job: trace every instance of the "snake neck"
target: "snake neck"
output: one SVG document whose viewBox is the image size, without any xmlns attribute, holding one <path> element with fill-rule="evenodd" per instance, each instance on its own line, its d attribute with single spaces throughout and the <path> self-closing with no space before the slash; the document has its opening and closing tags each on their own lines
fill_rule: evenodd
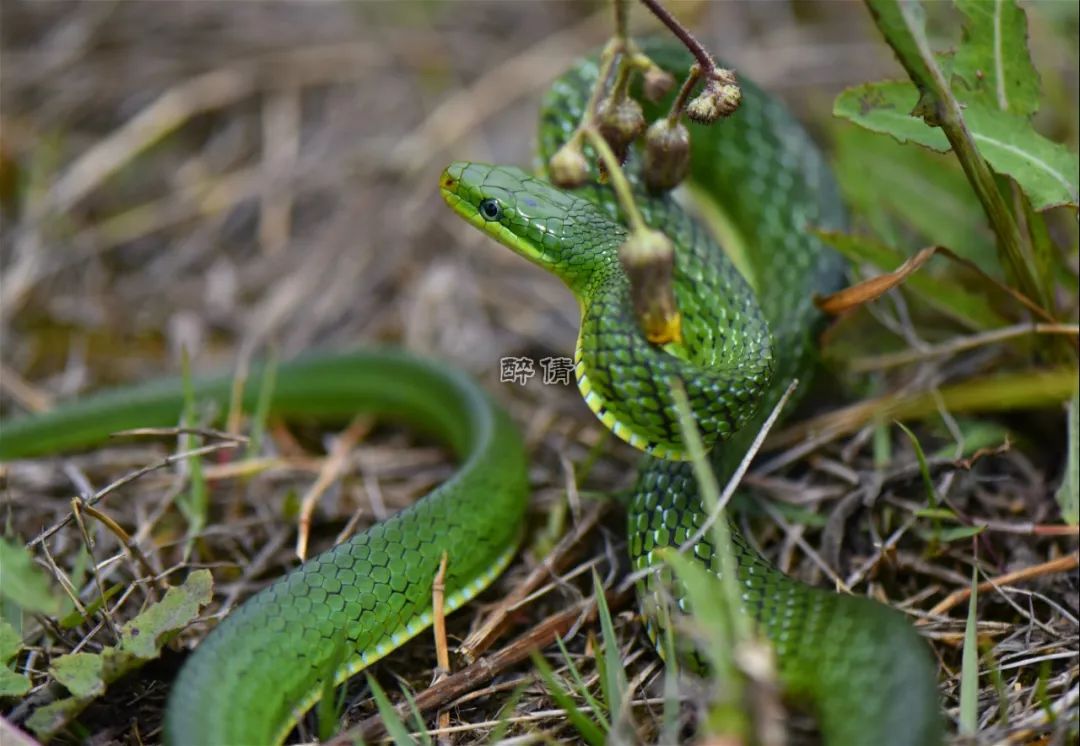
<svg viewBox="0 0 1080 746">
<path fill-rule="evenodd" d="M 652 226 L 678 236 L 674 273 L 675 294 L 683 320 L 683 341 L 659 347 L 646 340 L 633 311 L 628 280 L 619 266 L 595 277 L 593 291 L 580 298 L 582 305 L 581 325 L 575 353 L 575 368 L 579 390 L 590 409 L 621 440 L 660 459 L 683 460 L 688 459 L 672 388 L 682 384 L 697 425 L 707 448 L 733 435 L 751 415 L 772 377 L 772 357 L 768 325 L 754 304 L 751 291 L 709 236 L 678 217 L 683 213 L 650 199 L 644 213 Z"/>
</svg>

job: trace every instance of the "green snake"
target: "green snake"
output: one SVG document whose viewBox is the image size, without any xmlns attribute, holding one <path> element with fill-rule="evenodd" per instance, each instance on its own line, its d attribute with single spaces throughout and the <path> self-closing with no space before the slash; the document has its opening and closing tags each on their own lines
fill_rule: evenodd
<svg viewBox="0 0 1080 746">
<path fill-rule="evenodd" d="M 744 80 L 742 105 L 736 115 L 708 129 L 693 128 L 691 187 L 721 218 L 725 239 L 738 249 L 749 284 L 705 228 L 669 197 L 636 195 L 646 222 L 676 242 L 675 293 L 684 324 L 682 341 L 660 348 L 646 341 L 634 317 L 617 250 L 628 234 L 610 190 L 593 185 L 569 194 L 516 168 L 456 162 L 441 177 L 442 194 L 454 211 L 495 239 L 561 278 L 581 303 L 582 321 L 575 361 L 577 383 L 589 407 L 618 437 L 647 452 L 629 504 L 629 546 L 635 568 L 652 566 L 658 548 L 685 543 L 705 518 L 670 394 L 673 379 L 682 381 L 702 435 L 711 446 L 718 478 L 729 476 L 763 417 L 792 379 L 809 375 L 820 319 L 811 298 L 840 286 L 843 264 L 807 230 L 809 226 L 842 227 L 845 219 L 836 185 L 819 150 L 782 105 Z M 455 476 L 405 511 L 300 566 L 249 599 L 212 631 L 185 664 L 172 689 L 163 726 L 168 744 L 279 744 L 317 699 L 328 677 L 341 682 L 430 626 L 434 576 L 444 552 L 448 558 L 446 609 L 452 611 L 471 599 L 497 576 L 516 552 L 527 492 L 523 445 L 508 416 L 462 374 L 398 351 L 312 356 L 279 366 L 271 407 L 275 415 L 342 421 L 358 411 L 373 411 L 407 421 L 446 441 L 461 461 Z M 872 600 L 816 589 L 788 578 L 761 558 L 732 523 L 743 607 L 773 644 L 784 690 L 814 709 L 827 745 L 931 746 L 942 739 L 933 659 L 904 616 Z M 185 401 L 178 381 L 166 381 L 96 395 L 46 414 L 8 422 L 0 430 L 0 458 L 9 459 L 93 445 L 118 429 L 175 423 Z M 583 61 L 553 84 L 542 108 L 539 156 L 545 160 L 567 139 L 580 119 L 598 70 L 595 61 Z M 687 53 L 661 43 L 642 47 L 662 67 L 680 76 L 691 64 Z M 194 395 L 201 401 L 228 402 L 232 381 L 224 377 L 196 381 Z M 719 562 L 707 538 L 693 548 L 693 556 L 716 572 Z M 643 599 L 661 592 L 653 575 L 638 587 Z"/>
</svg>

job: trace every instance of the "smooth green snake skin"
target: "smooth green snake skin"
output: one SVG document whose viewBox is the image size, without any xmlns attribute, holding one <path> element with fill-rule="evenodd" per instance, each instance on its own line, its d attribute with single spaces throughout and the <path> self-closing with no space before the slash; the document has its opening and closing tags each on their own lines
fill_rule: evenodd
<svg viewBox="0 0 1080 746">
<path fill-rule="evenodd" d="M 526 464 L 522 442 L 511 420 L 470 379 L 448 367 L 389 350 L 309 357 L 281 365 L 275 372 L 272 411 L 275 415 L 345 422 L 360 411 L 372 411 L 405 421 L 444 440 L 458 455 L 460 467 L 453 477 L 406 510 L 314 558 L 253 596 L 218 625 L 187 660 L 172 688 L 164 725 L 164 740 L 170 744 L 254 746 L 281 742 L 316 698 L 328 673 L 340 682 L 430 626 L 433 582 L 444 550 L 449 558 L 445 583 L 447 612 L 471 599 L 500 573 L 516 551 L 526 500 Z M 96 444 L 113 432 L 135 427 L 176 425 L 185 402 L 180 381 L 166 381 L 95 396 L 45 415 L 6 423 L 0 429 L 0 460 L 54 452 Z M 226 409 L 233 383 L 229 376 L 195 382 L 195 400 Z M 249 386 L 245 409 L 253 410 L 258 392 Z"/>
<path fill-rule="evenodd" d="M 682 544 L 704 519 L 695 479 L 686 461 L 669 391 L 673 376 L 684 382 L 700 430 L 713 449 L 717 475 L 723 480 L 745 452 L 749 438 L 791 379 L 808 375 L 820 320 L 811 298 L 840 286 L 843 265 L 807 232 L 807 226 L 842 227 L 845 218 L 836 187 L 819 151 L 783 107 L 743 80 L 743 104 L 735 116 L 708 129 L 694 128 L 691 185 L 723 212 L 727 236 L 742 249 L 743 269 L 754 278 L 753 291 L 704 228 L 670 199 L 637 195 L 646 220 L 676 241 L 676 295 L 683 318 L 684 342 L 661 350 L 644 340 L 633 316 L 616 252 L 626 235 L 610 192 L 594 186 L 570 195 L 513 168 L 454 163 L 442 176 L 443 195 L 457 212 L 484 231 L 562 278 L 580 300 L 583 314 L 577 354 L 578 383 L 589 405 L 619 436 L 648 452 L 628 511 L 632 563 L 639 568 L 651 565 L 656 547 Z M 432 582 L 443 551 L 449 556 L 448 611 L 466 602 L 497 575 L 515 552 L 526 492 L 524 449 L 507 416 L 462 375 L 399 352 L 376 351 L 306 358 L 280 366 L 272 402 L 276 415 L 342 420 L 359 411 L 376 411 L 407 420 L 446 440 L 461 459 L 457 474 L 410 509 L 321 555 L 252 597 L 214 629 L 186 663 L 172 689 L 165 722 L 165 741 L 175 744 L 259 744 L 280 742 L 316 698 L 327 675 L 343 681 L 430 624 Z M 942 740 L 934 665 L 927 648 L 902 615 L 876 602 L 816 589 L 789 579 L 761 558 L 731 524 L 745 608 L 775 646 L 782 684 L 816 711 L 827 745 L 929 746 Z M 118 390 L 0 427 L 0 458 L 8 459 L 92 445 L 119 429 L 176 423 L 184 401 L 178 381 Z M 585 61 L 554 84 L 543 105 L 539 154 L 546 159 L 579 121 L 597 66 Z M 646 53 L 676 75 L 684 74 L 691 60 L 668 46 L 645 45 Z M 226 407 L 231 379 L 197 381 L 196 398 Z M 718 570 L 712 546 L 704 540 L 692 552 L 705 566 Z M 639 589 L 646 598 L 660 591 L 648 579 Z"/>
</svg>

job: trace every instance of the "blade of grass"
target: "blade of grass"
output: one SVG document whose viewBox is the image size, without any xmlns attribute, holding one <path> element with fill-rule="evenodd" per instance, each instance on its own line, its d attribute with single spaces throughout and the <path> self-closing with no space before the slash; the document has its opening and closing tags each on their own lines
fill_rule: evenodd
<svg viewBox="0 0 1080 746">
<path fill-rule="evenodd" d="M 397 746 L 415 746 L 415 743 L 408 729 L 398 715 L 382 688 L 372 676 L 368 673 L 367 680 L 378 710 L 388 733 Z"/>
<path fill-rule="evenodd" d="M 430 746 L 433 742 L 430 734 L 427 730 L 422 713 L 417 705 L 414 695 L 402 682 L 401 690 L 409 709 L 412 720 L 420 741 L 425 746 Z"/>
<path fill-rule="evenodd" d="M 903 431 L 910 441 L 914 449 L 923 483 L 925 488 L 930 509 L 923 514 L 931 517 L 932 537 L 930 544 L 931 553 L 935 552 L 940 542 L 941 527 L 939 519 L 940 499 L 930 474 L 924 452 L 918 439 L 913 432 L 902 423 L 896 422 L 899 428 Z M 953 518 L 952 512 L 947 510 L 949 518 Z"/>
<path fill-rule="evenodd" d="M 601 716 L 606 710 L 602 703 L 593 695 L 561 638 L 555 641 L 559 648 L 578 694 L 582 696 L 586 703 L 598 717 L 598 722 L 607 729 L 609 725 Z M 604 681 L 603 674 L 599 680 Z M 598 664 L 602 665 L 602 662 L 598 660 Z M 607 697 L 607 692 L 602 696 Z"/>
<path fill-rule="evenodd" d="M 201 458 L 193 457 L 186 460 L 189 477 L 189 487 L 184 500 L 178 503 L 188 522 L 188 536 L 184 552 L 185 561 L 190 554 L 194 541 L 206 525 L 208 505 L 208 488 L 203 474 Z M 189 356 L 185 347 L 181 355 L 184 404 L 182 427 L 196 428 L 198 424 L 197 402 L 194 392 L 194 385 Z M 181 451 L 192 451 L 198 446 L 195 435 L 189 432 L 181 436 Z"/>
<path fill-rule="evenodd" d="M 317 705 L 317 717 L 319 741 L 328 741 L 335 733 L 342 714 L 343 699 L 334 695 L 337 688 L 335 678 L 335 673 L 344 661 L 347 654 L 344 633 L 337 635 L 334 648 L 323 670 L 323 678 L 320 698 Z"/>
<path fill-rule="evenodd" d="M 1080 389 L 1077 389 L 1073 394 L 1067 410 L 1067 421 L 1066 462 L 1061 484 L 1055 495 L 1065 522 L 1070 525 L 1080 524 Z"/>
<path fill-rule="evenodd" d="M 602 746 L 605 742 L 605 736 L 602 728 L 580 710 L 577 705 L 555 676 L 551 668 L 543 657 L 539 653 L 534 651 L 531 655 L 531 659 L 550 695 L 564 712 L 571 724 L 577 731 L 583 740 L 591 746 Z"/>
<path fill-rule="evenodd" d="M 593 574 L 594 584 L 594 594 L 597 601 L 603 641 L 605 665 L 606 693 L 610 725 L 618 722 L 622 704 L 627 693 L 628 684 L 620 656 L 617 637 L 615 633 L 610 611 L 606 601 L 604 588 L 594 568 Z"/>
<path fill-rule="evenodd" d="M 247 452 L 249 457 L 253 457 L 259 453 L 266 434 L 270 408 L 276 384 L 277 366 L 276 354 L 272 350 L 263 368 L 255 409 L 252 415 L 251 431 L 250 440 Z"/>
<path fill-rule="evenodd" d="M 728 611 L 727 616 L 732 636 L 731 642 L 737 644 L 753 635 L 749 617 L 739 612 L 741 606 L 737 575 L 737 566 L 731 550 L 730 530 L 725 516 L 721 516 L 712 525 L 713 548 L 720 560 L 720 581 Z M 703 442 L 697 429 L 685 390 L 679 380 L 672 387 L 672 394 L 678 414 L 680 426 L 691 460 L 703 502 L 711 515 L 720 500 L 719 485 L 707 457 Z"/>
<path fill-rule="evenodd" d="M 979 659 L 977 633 L 977 615 L 978 573 L 977 568 L 972 568 L 971 591 L 963 644 L 960 695 L 959 733 L 974 736 L 978 726 L 978 671 Z"/>
</svg>

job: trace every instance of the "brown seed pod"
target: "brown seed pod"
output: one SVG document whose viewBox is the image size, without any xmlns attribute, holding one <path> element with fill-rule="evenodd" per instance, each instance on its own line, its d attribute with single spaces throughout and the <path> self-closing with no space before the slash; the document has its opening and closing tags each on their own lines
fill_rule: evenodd
<svg viewBox="0 0 1080 746">
<path fill-rule="evenodd" d="M 579 139 L 575 138 L 562 145 L 550 159 L 548 163 L 548 174 L 552 183 L 560 188 L 570 189 L 582 186 L 589 179 L 589 171 L 588 164 L 581 147 Z"/>
<path fill-rule="evenodd" d="M 682 341 L 681 318 L 675 299 L 673 281 L 674 259 L 674 245 L 668 237 L 659 231 L 648 229 L 644 231 L 633 233 L 619 249 L 620 261 L 629 279 L 632 304 L 639 324 L 647 339 L 654 344 L 664 344 Z"/>
<path fill-rule="evenodd" d="M 644 74 L 643 92 L 647 100 L 653 103 L 657 103 L 669 94 L 674 87 L 675 83 L 675 79 L 673 75 L 655 65 L 651 65 Z"/>
<path fill-rule="evenodd" d="M 738 86 L 733 71 L 722 69 L 718 69 L 706 84 L 704 90 L 687 105 L 686 110 L 687 116 L 694 121 L 703 124 L 711 124 L 720 118 L 728 116 L 736 110 L 741 102 L 741 90 Z"/>
<path fill-rule="evenodd" d="M 625 97 L 615 100 L 610 97 L 601 102 L 597 110 L 598 129 L 603 138 L 608 142 L 620 162 L 624 161 L 630 145 L 645 129 L 645 119 L 641 105 L 634 98 Z"/>
<path fill-rule="evenodd" d="M 684 180 L 689 169 L 690 161 L 690 135 L 686 127 L 679 121 L 671 122 L 665 117 L 656 121 L 648 128 L 645 138 L 645 153 L 643 174 L 646 184 L 651 190 L 664 191 L 672 189 Z"/>
</svg>

